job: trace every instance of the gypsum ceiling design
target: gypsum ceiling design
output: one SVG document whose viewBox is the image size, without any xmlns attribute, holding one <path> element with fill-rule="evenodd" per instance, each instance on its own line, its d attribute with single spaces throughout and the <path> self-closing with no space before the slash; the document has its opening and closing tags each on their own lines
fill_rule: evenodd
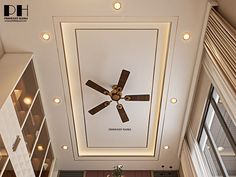
<svg viewBox="0 0 236 177">
<path fill-rule="evenodd" d="M 170 30 L 169 23 L 91 23 L 61 23 L 63 42 L 65 53 L 65 70 L 67 73 L 67 80 L 70 92 L 68 94 L 70 98 L 72 116 L 69 117 L 75 159 L 79 159 L 79 157 L 92 157 L 96 156 L 101 157 L 117 156 L 134 157 L 154 157 L 158 158 L 158 151 L 159 147 L 157 138 L 158 134 L 158 126 L 165 68 L 167 56 L 168 38 Z M 114 91 L 115 82 L 120 73 L 124 67 L 133 74 L 129 76 L 129 83 L 122 89 L 122 93 L 146 93 L 139 98 L 128 94 L 126 100 L 117 98 L 120 95 L 110 96 L 115 101 L 109 102 L 110 106 L 103 100 L 108 98 L 106 94 L 99 94 L 90 87 L 102 86 L 101 92 Z M 114 107 L 117 106 L 116 99 L 120 100 L 118 105 L 125 107 L 125 111 L 129 116 L 129 118 L 123 115 L 117 107 L 119 115 Z M 102 111 L 92 110 L 95 103 L 103 103 L 98 105 L 99 109 L 107 107 Z M 136 101 L 129 104 L 128 99 L 140 99 L 144 101 Z M 150 95 L 145 94 L 150 92 Z"/>
<path fill-rule="evenodd" d="M 111 100 L 109 101 L 105 101 L 97 106 L 88 111 L 92 116 L 105 108 L 110 105 L 111 102 L 114 101 L 117 103 L 116 107 L 123 123 L 124 123 L 130 120 L 129 119 L 124 108 L 122 104 L 120 104 L 118 100 L 123 99 L 127 101 L 149 101 L 150 99 L 150 95 L 147 94 L 143 95 L 127 95 L 123 97 L 122 96 L 122 91 L 128 79 L 130 72 L 126 70 L 123 69 L 122 71 L 117 85 L 113 85 L 112 88 L 112 90 L 110 92 L 101 86 L 90 80 L 89 79 L 86 83 L 86 85 L 101 93 L 105 95 L 110 96 Z"/>
</svg>

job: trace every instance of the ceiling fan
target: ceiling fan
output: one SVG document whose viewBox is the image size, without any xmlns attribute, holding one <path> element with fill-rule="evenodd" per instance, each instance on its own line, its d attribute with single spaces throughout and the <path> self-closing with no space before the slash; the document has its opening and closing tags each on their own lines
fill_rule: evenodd
<svg viewBox="0 0 236 177">
<path fill-rule="evenodd" d="M 86 85 L 99 92 L 105 95 L 106 95 L 110 96 L 111 100 L 110 101 L 106 101 L 102 103 L 88 111 L 89 113 L 93 115 L 100 111 L 109 105 L 113 101 L 117 102 L 117 106 L 116 107 L 123 123 L 129 121 L 129 119 L 122 104 L 118 103 L 120 99 L 124 99 L 126 101 L 148 101 L 150 100 L 150 96 L 149 94 L 137 95 L 125 95 L 123 98 L 122 93 L 122 91 L 125 85 L 127 80 L 130 73 L 130 72 L 126 70 L 122 70 L 119 80 L 117 85 L 113 85 L 111 91 L 109 91 L 92 81 L 90 80 L 89 79 L 86 83 Z"/>
</svg>

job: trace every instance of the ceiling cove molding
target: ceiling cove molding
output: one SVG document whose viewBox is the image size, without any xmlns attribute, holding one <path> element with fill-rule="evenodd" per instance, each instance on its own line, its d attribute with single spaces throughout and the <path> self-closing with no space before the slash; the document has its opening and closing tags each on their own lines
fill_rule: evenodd
<svg viewBox="0 0 236 177">
<path fill-rule="evenodd" d="M 167 96 L 169 84 L 171 66 L 173 57 L 173 51 L 178 17 L 159 18 L 127 17 L 128 18 L 118 17 L 54 17 L 54 26 L 58 48 L 59 48 L 58 52 L 64 89 L 65 102 L 67 110 L 68 122 L 70 129 L 70 137 L 73 149 L 74 160 L 94 160 L 94 156 L 98 160 L 129 160 L 158 160 L 160 151 L 162 134 L 164 126 L 165 116 L 164 118 L 167 101 Z M 87 80 L 86 70 L 81 72 L 81 66 L 86 69 L 81 56 L 77 55 L 85 52 L 86 57 L 86 46 L 82 51 L 80 46 L 87 45 L 86 38 L 83 40 L 75 37 L 82 36 L 97 35 L 97 32 L 105 32 L 101 30 L 108 30 L 111 35 L 116 34 L 120 35 L 123 32 L 128 34 L 130 30 L 136 31 L 138 35 L 142 34 L 145 36 L 149 36 L 151 40 L 154 34 L 157 34 L 155 45 L 151 42 L 153 47 L 156 50 L 153 55 L 155 58 L 152 63 L 154 62 L 153 68 L 153 79 L 156 81 L 149 84 L 153 86 L 154 90 L 151 96 L 153 99 L 150 106 L 155 109 L 151 116 L 151 118 L 148 126 L 151 127 L 151 131 L 147 132 L 148 142 L 146 146 L 136 148 L 136 146 L 132 147 L 128 147 L 129 145 L 124 142 L 125 147 L 119 147 L 105 148 L 107 147 L 91 148 L 88 147 L 88 141 L 92 142 L 95 140 L 88 140 L 88 135 L 85 134 L 86 125 L 91 119 L 86 118 L 87 111 L 86 102 L 82 97 L 93 94 L 88 89 L 85 94 L 82 90 L 86 90 L 81 80 Z M 131 77 L 134 77 L 135 70 L 130 66 L 131 70 L 130 81 L 131 83 L 133 81 Z M 120 75 L 116 74 L 116 79 L 112 78 L 115 83 Z M 74 65 L 76 69 L 67 68 Z M 134 104 L 130 102 L 124 105 L 128 107 L 130 106 L 127 104 Z M 114 29 L 118 33 L 112 33 Z M 94 102 L 94 107 L 95 105 L 100 102 Z M 76 75 L 79 77 L 74 81 Z M 95 141 L 95 145 L 100 142 Z M 141 85 L 138 89 L 142 90 Z M 72 62 L 81 62 L 78 64 Z M 95 78 L 89 73 L 88 75 Z M 137 83 L 135 79 L 133 83 Z M 134 92 L 138 94 L 138 90 Z M 131 130 L 136 129 L 132 127 Z M 139 65 L 134 67 L 140 67 Z M 126 66 L 120 66 L 121 68 Z M 112 70 L 108 71 L 112 73 Z"/>
</svg>

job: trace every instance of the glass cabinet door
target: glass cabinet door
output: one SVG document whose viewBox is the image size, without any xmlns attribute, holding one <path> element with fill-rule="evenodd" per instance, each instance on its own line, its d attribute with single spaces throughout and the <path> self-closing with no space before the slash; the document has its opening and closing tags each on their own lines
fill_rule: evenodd
<svg viewBox="0 0 236 177">
<path fill-rule="evenodd" d="M 3 144 L 3 142 L 0 135 L 0 177 L 16 177 L 13 168 L 17 171 L 21 171 L 29 176 L 39 177 L 41 176 L 46 177 L 49 175 L 52 164 L 54 158 L 50 141 L 45 115 L 43 108 L 40 92 L 38 86 L 35 72 L 32 59 L 27 65 L 26 70 L 24 67 L 23 75 L 19 79 L 13 91 L 12 91 L 7 103 L 11 107 L 11 111 L 5 122 L 8 128 L 7 131 L 1 132 L 3 138 L 5 141 L 5 136 L 8 137 L 8 131 L 11 131 L 12 135 L 12 140 L 15 136 L 20 137 L 23 135 L 22 143 L 17 143 L 22 146 L 9 158 L 6 150 Z M 19 160 L 17 159 L 22 156 L 24 156 L 24 160 Z M 21 162 L 24 165 L 25 169 L 21 169 Z M 9 113 L 6 108 L 6 116 Z M 16 160 L 11 162 L 11 158 Z M 10 148 L 11 152 L 11 146 L 6 146 Z"/>
<path fill-rule="evenodd" d="M 2 176 L 3 177 L 16 177 L 16 175 L 14 171 L 11 163 L 10 160 L 9 160 L 4 172 Z"/>
<path fill-rule="evenodd" d="M 38 94 L 35 100 L 31 110 L 27 118 L 22 131 L 23 133 L 24 139 L 26 143 L 27 149 L 30 156 L 31 154 L 37 138 L 39 134 L 42 123 L 44 119 L 44 112 L 42 106 L 41 100 L 40 98 L 40 94 Z"/>
<path fill-rule="evenodd" d="M 35 74 L 33 65 L 32 60 L 31 62 L 23 74 L 17 85 L 11 95 L 12 100 L 15 108 L 20 126 L 24 123 L 26 116 L 31 105 L 34 99 L 38 89 L 38 87 Z"/>
<path fill-rule="evenodd" d="M 0 175 L 2 171 L 5 166 L 6 163 L 8 159 L 8 154 L 5 148 L 3 141 L 1 137 L 1 134 L 0 137 Z"/>
<path fill-rule="evenodd" d="M 52 163 L 54 159 L 53 150 L 52 152 L 52 147 L 50 146 L 48 151 L 44 164 L 43 162 L 43 167 L 41 175 L 41 177 L 48 177 L 52 164 Z"/>
<path fill-rule="evenodd" d="M 38 177 L 40 174 L 41 170 L 44 160 L 48 147 L 49 143 L 49 136 L 47 126 L 45 121 L 42 129 L 38 140 L 32 157 L 31 160 L 36 177 Z"/>
</svg>

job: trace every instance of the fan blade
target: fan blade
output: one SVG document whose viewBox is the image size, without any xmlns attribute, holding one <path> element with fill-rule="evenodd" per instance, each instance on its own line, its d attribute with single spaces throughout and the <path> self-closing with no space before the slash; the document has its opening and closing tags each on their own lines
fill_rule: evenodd
<svg viewBox="0 0 236 177">
<path fill-rule="evenodd" d="M 122 72 L 119 79 L 118 86 L 117 84 L 118 88 L 122 89 L 119 91 L 122 91 L 125 85 L 127 80 L 130 73 L 130 72 L 126 70 L 122 70 Z"/>
<path fill-rule="evenodd" d="M 109 105 L 111 103 L 108 101 L 106 101 L 102 103 L 90 110 L 88 112 L 93 115 L 100 111 Z"/>
<path fill-rule="evenodd" d="M 116 106 L 119 113 L 121 119 L 123 123 L 129 121 L 129 119 L 122 105 L 120 104 L 119 104 Z"/>
<path fill-rule="evenodd" d="M 90 80 L 89 79 L 86 83 L 86 85 L 101 93 L 107 95 L 109 94 L 109 91 L 104 88 L 100 86 L 94 82 Z"/>
<path fill-rule="evenodd" d="M 150 95 L 146 94 L 147 95 L 127 95 L 123 98 L 127 101 L 149 101 L 150 99 Z"/>
</svg>

